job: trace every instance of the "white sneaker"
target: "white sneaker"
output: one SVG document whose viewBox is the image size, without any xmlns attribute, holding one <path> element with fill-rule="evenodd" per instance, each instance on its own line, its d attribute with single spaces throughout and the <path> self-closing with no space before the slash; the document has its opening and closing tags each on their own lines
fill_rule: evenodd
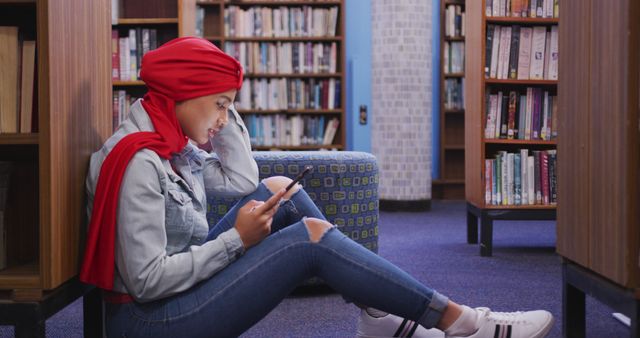
<svg viewBox="0 0 640 338">
<path fill-rule="evenodd" d="M 427 329 L 413 321 L 404 319 L 400 317 L 390 314 L 378 318 L 370 316 L 365 310 L 362 310 L 358 323 L 356 338 L 378 338 L 401 337 L 428 338 L 444 338 L 444 332 L 437 329 Z"/>
<path fill-rule="evenodd" d="M 552 327 L 554 320 L 552 314 L 547 311 L 542 310 L 523 312 L 512 312 L 508 313 L 502 312 L 493 312 L 488 308 L 476 308 L 478 316 L 477 323 L 478 330 L 471 335 L 464 337 L 471 338 L 490 338 L 494 337 L 507 338 L 540 338 L 545 337 Z M 447 336 L 447 338 L 453 338 L 459 336 Z"/>
</svg>

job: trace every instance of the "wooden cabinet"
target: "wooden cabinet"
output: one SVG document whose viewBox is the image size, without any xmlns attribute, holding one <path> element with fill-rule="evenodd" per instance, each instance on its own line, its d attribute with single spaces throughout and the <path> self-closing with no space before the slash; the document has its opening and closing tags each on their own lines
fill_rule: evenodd
<svg viewBox="0 0 640 338">
<path fill-rule="evenodd" d="M 636 1 L 618 0 L 605 3 L 593 0 L 563 0 L 560 10 L 568 16 L 560 30 L 560 72 L 562 80 L 559 86 L 561 115 L 559 127 L 561 135 L 558 150 L 563 158 L 563 165 L 559 167 L 559 189 L 563 192 L 559 197 L 558 222 L 558 252 L 563 256 L 625 287 L 634 288 L 640 287 L 639 272 L 640 207 L 639 164 L 640 147 L 638 111 L 639 71 L 639 26 L 637 21 L 639 6 Z"/>
<path fill-rule="evenodd" d="M 11 177 L 8 201 L 10 205 L 5 220 L 7 231 L 7 268 L 0 271 L 0 290 L 14 290 L 14 295 L 25 294 L 24 290 L 36 290 L 28 293 L 37 298 L 45 290 L 53 289 L 76 275 L 80 263 L 86 218 L 84 184 L 90 154 L 98 149 L 111 132 L 110 119 L 110 56 L 108 0 L 31 1 L 0 0 L 0 26 L 18 26 L 25 38 L 36 39 L 37 100 L 37 132 L 22 134 L 0 133 L 0 160 L 14 162 L 15 169 Z"/>
<path fill-rule="evenodd" d="M 584 337 L 585 329 L 584 310 L 586 293 L 631 318 L 631 336 L 638 336 L 640 273 L 639 261 L 640 239 L 640 161 L 639 79 L 640 73 L 640 4 L 633 0 L 617 0 L 604 2 L 595 0 L 562 0 L 560 5 L 563 19 L 560 29 L 560 82 L 558 87 L 560 102 L 558 154 L 563 157 L 558 173 L 559 191 L 557 231 L 557 251 L 564 257 L 563 272 L 564 331 L 566 337 Z"/>
</svg>

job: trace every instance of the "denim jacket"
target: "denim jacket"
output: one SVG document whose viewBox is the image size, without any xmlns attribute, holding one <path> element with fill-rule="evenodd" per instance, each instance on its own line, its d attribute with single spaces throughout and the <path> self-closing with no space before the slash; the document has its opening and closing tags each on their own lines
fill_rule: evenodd
<svg viewBox="0 0 640 338">
<path fill-rule="evenodd" d="M 216 156 L 199 149 L 190 143 L 170 160 L 160 158 L 154 151 L 144 149 L 136 153 L 128 165 L 122 182 L 118 204 L 116 234 L 114 291 L 131 294 L 138 301 L 143 302 L 163 298 L 186 290 L 201 281 L 210 277 L 236 259 L 244 250 L 238 232 L 233 228 L 223 233 L 214 240 L 204 242 L 208 234 L 206 194 L 231 197 L 244 196 L 254 191 L 258 183 L 258 167 L 252 156 L 247 130 L 236 111 L 229 109 L 229 123 L 211 140 Z M 95 190 L 102 163 L 115 144 L 126 135 L 140 131 L 154 131 L 153 125 L 140 100 L 131 105 L 130 115 L 106 142 L 102 148 L 91 156 L 89 172 L 86 182 L 88 198 L 88 215 L 91 216 Z"/>
</svg>

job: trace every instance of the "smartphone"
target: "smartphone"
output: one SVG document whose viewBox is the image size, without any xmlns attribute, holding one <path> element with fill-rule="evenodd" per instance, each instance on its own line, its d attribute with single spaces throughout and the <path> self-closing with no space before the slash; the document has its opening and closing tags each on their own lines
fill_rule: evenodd
<svg viewBox="0 0 640 338">
<path fill-rule="evenodd" d="M 313 166 L 309 165 L 307 165 L 301 173 L 297 175 L 297 177 L 286 187 L 285 191 L 288 191 L 297 183 L 308 173 L 312 172 L 313 170 Z"/>
</svg>

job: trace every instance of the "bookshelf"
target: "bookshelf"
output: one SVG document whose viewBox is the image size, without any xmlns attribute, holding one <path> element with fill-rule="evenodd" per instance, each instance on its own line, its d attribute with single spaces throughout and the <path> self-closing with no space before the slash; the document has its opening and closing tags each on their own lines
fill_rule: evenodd
<svg viewBox="0 0 640 338">
<path fill-rule="evenodd" d="M 138 77 L 142 55 L 147 51 L 155 48 L 170 40 L 184 35 L 181 23 L 187 21 L 190 13 L 189 8 L 194 0 L 161 0 L 157 1 L 147 0 L 111 0 L 117 3 L 117 8 L 112 13 L 112 34 L 112 85 L 113 89 L 112 98 L 113 102 L 112 115 L 113 131 L 128 115 L 129 106 L 138 98 L 143 97 L 146 90 L 145 84 Z"/>
<path fill-rule="evenodd" d="M 465 195 L 467 202 L 467 242 L 478 243 L 478 219 L 480 223 L 480 255 L 492 256 L 493 220 L 504 219 L 531 220 L 556 219 L 557 120 L 557 93 L 557 43 L 559 20 L 553 0 L 533 2 L 544 7 L 533 7 L 536 17 L 531 17 L 531 2 L 508 0 L 466 2 L 465 112 L 464 122 L 465 162 Z"/>
<path fill-rule="evenodd" d="M 245 69 L 245 83 L 236 98 L 236 105 L 252 135 L 252 146 L 254 150 L 290 150 L 345 149 L 345 100 L 346 96 L 345 67 L 344 1 L 336 0 L 312 1 L 233 1 L 212 0 L 194 2 L 194 23 L 185 23 L 190 35 L 203 36 L 240 61 Z M 256 29 L 247 29 L 248 22 L 254 22 Z M 334 137 L 324 137 L 333 128 Z M 261 21 L 262 25 L 253 21 L 254 17 Z M 245 26 L 235 25 L 244 20 Z M 252 19 L 247 18 L 253 12 Z"/>
<path fill-rule="evenodd" d="M 592 0 L 561 0 L 562 23 L 560 30 L 560 82 L 558 86 L 560 103 L 558 152 L 564 154 L 558 174 L 560 192 L 557 227 L 557 253 L 562 256 L 563 296 L 563 331 L 566 337 L 584 337 L 589 330 L 589 320 L 585 320 L 586 295 L 631 318 L 629 336 L 639 336 L 638 318 L 640 278 L 638 255 L 640 248 L 640 210 L 638 206 L 640 191 L 638 176 L 640 169 L 640 131 L 638 127 L 640 120 L 640 25 L 637 19 L 640 15 L 640 2 L 633 0 L 603 2 Z"/>
<path fill-rule="evenodd" d="M 12 162 L 13 166 L 9 179 L 6 214 L 3 220 L 5 229 L 7 266 L 0 271 L 0 291 L 12 301 L 27 299 L 34 301 L 45 299 L 57 288 L 71 280 L 77 273 L 86 216 L 84 201 L 84 180 L 90 153 L 97 149 L 110 133 L 109 67 L 108 12 L 104 10 L 109 3 L 104 0 L 90 1 L 72 0 L 62 3 L 44 0 L 23 1 L 0 0 L 0 26 L 17 26 L 23 40 L 36 40 L 35 82 L 33 118 L 34 124 L 30 133 L 0 133 L 0 161 Z"/>
<path fill-rule="evenodd" d="M 464 143 L 464 100 L 463 95 L 464 75 L 464 49 L 465 45 L 464 24 L 465 0 L 445 0 L 440 2 L 440 39 L 442 67 L 440 71 L 440 84 L 441 92 L 439 104 L 440 108 L 440 147 L 439 164 L 440 178 L 432 182 L 432 199 L 464 199 L 464 154 L 465 150 Z"/>
</svg>

